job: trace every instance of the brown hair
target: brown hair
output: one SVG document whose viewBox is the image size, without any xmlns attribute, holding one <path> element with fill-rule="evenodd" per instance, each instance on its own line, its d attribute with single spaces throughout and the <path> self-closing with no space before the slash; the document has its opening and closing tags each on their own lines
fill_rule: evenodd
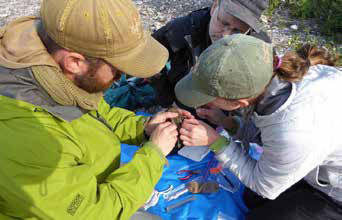
<svg viewBox="0 0 342 220">
<path fill-rule="evenodd" d="M 49 54 L 53 54 L 59 50 L 64 49 L 61 47 L 50 38 L 45 30 L 45 29 L 42 22 L 39 20 L 37 23 L 37 32 L 39 37 L 46 48 Z"/>
<path fill-rule="evenodd" d="M 307 44 L 295 52 L 288 52 L 281 58 L 274 56 L 274 74 L 280 78 L 286 81 L 291 82 L 297 82 L 302 80 L 309 70 L 310 66 L 320 64 L 332 66 L 335 66 L 338 56 L 334 56 L 325 48 Z M 281 65 L 277 68 L 278 62 L 281 62 Z"/>
<path fill-rule="evenodd" d="M 284 56 L 280 58 L 276 54 L 273 50 L 273 76 L 262 92 L 258 96 L 254 97 L 248 99 L 250 104 L 245 110 L 244 116 L 246 120 L 250 117 L 255 109 L 256 105 L 262 100 L 265 95 L 267 89 L 271 82 L 273 77 L 277 75 L 281 79 L 290 82 L 297 82 L 302 80 L 309 70 L 310 66 L 320 64 L 332 66 L 335 66 L 339 55 L 334 56 L 325 48 L 307 44 L 294 52 L 287 52 Z"/>
</svg>

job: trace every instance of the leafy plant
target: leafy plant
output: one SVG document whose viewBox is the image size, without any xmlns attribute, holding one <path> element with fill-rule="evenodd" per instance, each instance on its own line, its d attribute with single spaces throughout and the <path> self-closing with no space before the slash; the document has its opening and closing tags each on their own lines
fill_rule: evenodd
<svg viewBox="0 0 342 220">
<path fill-rule="evenodd" d="M 276 9 L 281 8 L 289 8 L 291 13 L 294 17 L 307 19 L 308 18 L 315 18 L 320 25 L 320 29 L 323 34 L 331 36 L 326 36 L 324 41 L 316 36 L 310 34 L 311 27 L 302 26 L 299 30 L 301 30 L 305 33 L 304 38 L 297 34 L 295 34 L 290 38 L 288 42 L 288 46 L 294 49 L 300 48 L 303 44 L 308 43 L 316 45 L 320 45 L 325 47 L 335 54 L 340 54 L 340 58 L 337 65 L 342 67 L 342 0 L 270 0 L 268 9 L 265 15 L 271 15 Z"/>
<path fill-rule="evenodd" d="M 316 18 L 322 25 L 322 31 L 327 34 L 331 35 L 335 35 L 337 33 L 342 33 L 342 0 L 286 0 L 286 4 L 290 7 L 292 14 L 297 17 L 304 18 Z"/>
<path fill-rule="evenodd" d="M 268 16 L 271 16 L 274 11 L 282 4 L 282 0 L 270 0 L 269 2 L 269 6 L 266 12 L 267 17 Z"/>
</svg>

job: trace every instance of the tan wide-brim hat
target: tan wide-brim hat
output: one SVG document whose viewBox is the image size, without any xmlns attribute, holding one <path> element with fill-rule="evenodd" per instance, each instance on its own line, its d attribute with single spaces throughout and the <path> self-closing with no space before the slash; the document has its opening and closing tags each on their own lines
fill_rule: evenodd
<svg viewBox="0 0 342 220">
<path fill-rule="evenodd" d="M 162 45 L 152 38 L 150 34 L 143 30 L 139 13 L 133 2 L 128 0 L 43 0 L 41 6 L 41 18 L 45 29 L 48 35 L 60 46 L 71 51 L 95 58 L 102 58 L 119 70 L 133 76 L 142 77 L 149 77 L 159 72 L 164 66 L 168 58 L 168 51 Z"/>
<path fill-rule="evenodd" d="M 121 56 L 113 57 L 109 57 L 103 58 L 108 62 L 122 71 L 130 75 L 139 77 L 143 78 L 147 78 L 159 72 L 163 69 L 168 59 L 168 50 L 146 32 L 145 33 L 145 38 L 144 42 L 140 43 L 137 47 L 126 53 Z"/>
</svg>

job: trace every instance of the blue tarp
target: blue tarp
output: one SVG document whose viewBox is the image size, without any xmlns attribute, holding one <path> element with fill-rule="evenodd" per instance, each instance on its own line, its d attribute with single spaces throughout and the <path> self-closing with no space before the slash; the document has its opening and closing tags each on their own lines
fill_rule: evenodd
<svg viewBox="0 0 342 220">
<path fill-rule="evenodd" d="M 242 200 L 242 195 L 244 188 L 237 178 L 227 170 L 224 170 L 232 183 L 237 187 L 237 191 L 233 193 L 222 189 L 221 187 L 217 193 L 207 194 L 197 194 L 187 193 L 174 200 L 168 201 L 161 196 L 157 205 L 146 210 L 161 217 L 165 220 L 186 220 L 198 220 L 235 219 L 239 220 L 244 218 L 244 214 L 248 211 Z M 186 181 L 179 180 L 177 173 L 180 170 L 207 170 L 209 162 L 215 161 L 213 153 L 209 153 L 202 161 L 198 162 L 193 161 L 176 154 L 168 156 L 169 166 L 164 168 L 164 171 L 162 177 L 156 186 L 155 189 L 159 191 L 165 191 L 171 184 L 175 187 L 192 180 L 197 177 L 195 176 Z M 134 156 L 135 151 L 139 149 L 137 146 L 131 146 L 122 144 L 121 162 L 126 163 Z M 196 200 L 185 204 L 166 213 L 166 207 L 174 204 L 192 196 L 192 195 L 196 195 Z M 215 179 L 217 175 L 211 175 L 208 180 Z"/>
</svg>

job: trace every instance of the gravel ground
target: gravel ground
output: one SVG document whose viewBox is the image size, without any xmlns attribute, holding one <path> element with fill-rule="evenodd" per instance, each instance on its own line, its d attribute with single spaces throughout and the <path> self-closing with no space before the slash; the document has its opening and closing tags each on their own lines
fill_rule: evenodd
<svg viewBox="0 0 342 220">
<path fill-rule="evenodd" d="M 280 8 L 271 16 L 263 16 L 262 21 L 264 29 L 272 39 L 274 45 L 279 53 L 283 53 L 289 47 L 295 46 L 303 42 L 313 42 L 325 45 L 332 45 L 342 53 L 342 39 L 338 39 L 339 44 L 330 40 L 329 37 L 322 37 L 319 31 L 319 26 L 312 20 L 298 20 L 290 18 L 288 10 L 284 8 Z M 191 11 L 205 7 L 210 6 L 213 0 L 133 0 L 136 4 L 141 14 L 143 23 L 146 28 L 153 31 L 159 28 L 169 21 L 176 17 L 185 15 Z M 38 15 L 40 0 L 9 0 L 0 0 L 0 27 L 17 17 L 27 15 Z"/>
<path fill-rule="evenodd" d="M 4 25 L 13 19 L 17 17 L 29 15 L 38 15 L 39 8 L 40 4 L 40 0 L 0 0 L 0 26 Z"/>
<path fill-rule="evenodd" d="M 324 36 L 323 37 L 319 31 L 319 27 L 314 20 L 300 20 L 291 18 L 287 9 L 280 7 L 278 10 L 274 11 L 272 15 L 261 17 L 263 28 L 272 39 L 273 44 L 277 50 L 278 54 L 282 54 L 291 47 L 295 47 L 304 42 L 312 42 L 331 47 L 338 51 L 342 55 L 342 39 L 338 39 L 335 42 L 331 41 L 329 37 Z M 144 26 L 152 32 L 161 27 L 174 18 L 185 15 L 194 10 L 209 6 L 212 4 L 212 0 L 133 0 L 136 4 L 140 12 Z M 0 27 L 17 17 L 28 15 L 38 15 L 39 13 L 40 0 L 0 0 Z M 159 105 L 148 109 L 139 109 L 142 111 L 148 112 L 152 114 L 162 110 Z"/>
<path fill-rule="evenodd" d="M 150 29 L 152 31 L 160 27 L 168 21 L 176 17 L 180 16 L 185 15 L 192 10 L 197 9 L 204 7 L 210 6 L 212 1 L 210 0 L 192 0 L 188 1 L 184 0 L 133 0 L 136 4 L 142 16 L 143 22 L 146 28 Z M 0 26 L 4 25 L 13 19 L 20 16 L 31 15 L 39 15 L 39 10 L 40 0 L 10 0 L 10 2 L 7 0 L 0 0 Z"/>
</svg>

